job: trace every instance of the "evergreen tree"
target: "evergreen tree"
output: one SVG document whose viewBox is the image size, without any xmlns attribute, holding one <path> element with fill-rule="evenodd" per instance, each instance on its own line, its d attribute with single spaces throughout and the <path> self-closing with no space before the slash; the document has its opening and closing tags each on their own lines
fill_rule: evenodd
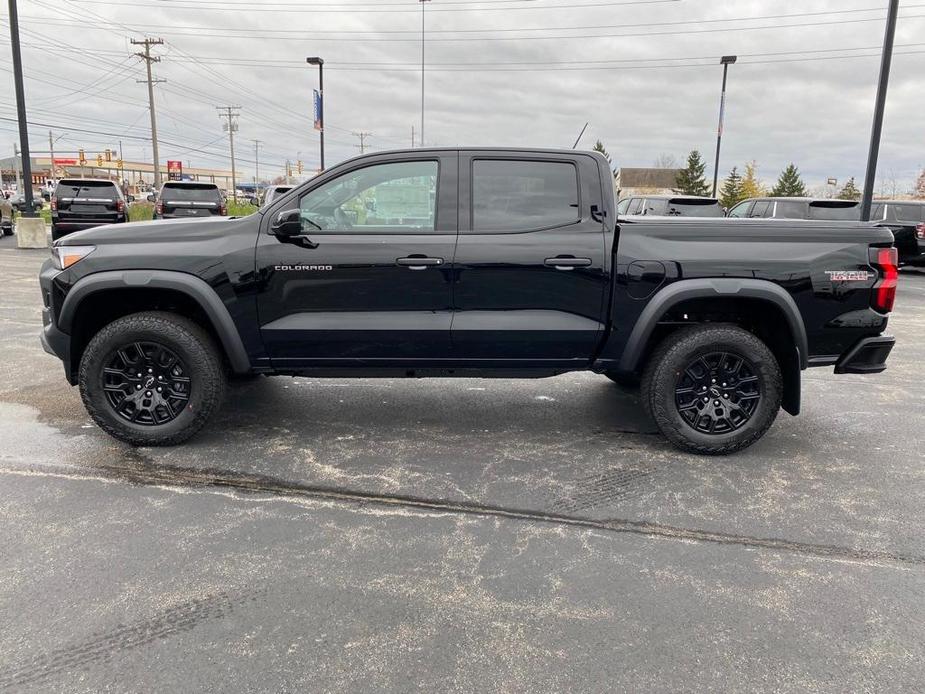
<svg viewBox="0 0 925 694">
<path fill-rule="evenodd" d="M 861 197 L 861 192 L 856 186 L 854 177 L 851 177 L 837 195 L 837 199 L 858 201 Z"/>
<path fill-rule="evenodd" d="M 925 169 L 923 169 L 918 178 L 914 189 L 913 194 L 914 198 L 919 199 L 925 199 Z"/>
<path fill-rule="evenodd" d="M 611 157 L 604 146 L 601 140 L 598 139 L 593 147 L 593 151 L 601 153 L 606 159 L 611 168 L 612 172 L 616 175 L 616 170 L 613 165 L 613 162 Z"/>
<path fill-rule="evenodd" d="M 757 177 L 757 165 L 755 161 L 751 161 L 746 164 L 745 169 L 745 173 L 741 183 L 741 191 L 742 199 L 747 199 L 751 198 L 762 197 L 764 193 L 764 188 Z"/>
<path fill-rule="evenodd" d="M 793 163 L 790 163 L 782 172 L 770 194 L 773 197 L 807 197 L 807 192 L 798 170 Z"/>
<path fill-rule="evenodd" d="M 707 196 L 710 192 L 704 177 L 705 168 L 705 164 L 698 150 L 693 150 L 689 155 L 687 161 L 687 166 L 679 171 L 676 178 L 676 192 L 681 194 L 697 196 Z"/>
<path fill-rule="evenodd" d="M 737 167 L 733 167 L 729 175 L 724 182 L 720 194 L 720 204 L 728 210 L 745 198 L 742 194 L 742 177 L 737 171 Z"/>
</svg>

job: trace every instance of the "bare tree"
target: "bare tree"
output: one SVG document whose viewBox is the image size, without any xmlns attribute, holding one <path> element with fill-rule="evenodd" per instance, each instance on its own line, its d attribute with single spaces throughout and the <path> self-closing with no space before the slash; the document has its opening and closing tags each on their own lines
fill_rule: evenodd
<svg viewBox="0 0 925 694">
<path fill-rule="evenodd" d="M 679 168 L 678 160 L 674 155 L 667 153 L 660 153 L 656 158 L 653 164 L 654 168 L 663 169 L 674 169 Z"/>
</svg>

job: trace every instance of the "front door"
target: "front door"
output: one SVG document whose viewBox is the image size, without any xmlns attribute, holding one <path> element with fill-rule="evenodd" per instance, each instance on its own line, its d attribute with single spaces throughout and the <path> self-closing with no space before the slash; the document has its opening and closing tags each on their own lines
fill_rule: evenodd
<svg viewBox="0 0 925 694">
<path fill-rule="evenodd" d="M 410 360 L 446 359 L 450 350 L 452 266 L 456 240 L 457 158 L 455 152 L 397 154 L 367 159 L 325 176 L 318 184 L 286 196 L 267 211 L 266 230 L 261 234 L 257 249 L 257 266 L 262 288 L 258 301 L 262 338 L 275 368 L 288 368 L 366 364 L 392 366 Z M 302 231 L 300 236 L 273 235 L 271 225 L 280 213 L 297 209 Z"/>
<path fill-rule="evenodd" d="M 589 155 L 548 153 L 543 155 L 512 152 L 460 153 L 460 232 L 455 260 L 457 276 L 454 292 L 455 315 L 452 328 L 453 350 L 460 360 L 486 366 L 516 366 L 519 359 L 536 366 L 541 360 L 555 366 L 578 367 L 589 360 L 599 340 L 603 326 L 609 267 L 605 245 L 601 174 L 596 160 Z"/>
</svg>

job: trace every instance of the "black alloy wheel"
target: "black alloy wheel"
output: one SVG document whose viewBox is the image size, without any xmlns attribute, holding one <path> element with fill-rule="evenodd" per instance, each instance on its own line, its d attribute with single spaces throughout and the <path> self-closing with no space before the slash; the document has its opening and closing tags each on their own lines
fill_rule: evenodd
<svg viewBox="0 0 925 694">
<path fill-rule="evenodd" d="M 738 430 L 747 423 L 758 408 L 762 397 L 760 383 L 755 367 L 744 357 L 732 352 L 712 352 L 698 357 L 688 364 L 679 376 L 675 389 L 675 404 L 678 412 L 691 428 L 702 433 L 712 435 L 726 434 Z"/>
<path fill-rule="evenodd" d="M 131 423 L 149 426 L 161 425 L 172 421 L 180 415 L 189 403 L 192 383 L 186 366 L 174 352 L 157 342 L 145 341 L 136 341 L 117 348 L 111 353 L 105 363 L 102 375 L 103 387 L 108 404 L 117 415 Z"/>
</svg>

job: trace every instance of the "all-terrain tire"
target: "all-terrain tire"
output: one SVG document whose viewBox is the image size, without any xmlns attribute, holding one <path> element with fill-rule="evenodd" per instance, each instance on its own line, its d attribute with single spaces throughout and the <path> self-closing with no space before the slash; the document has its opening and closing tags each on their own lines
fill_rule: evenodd
<svg viewBox="0 0 925 694">
<path fill-rule="evenodd" d="M 716 324 L 686 328 L 670 334 L 660 343 L 648 361 L 641 384 L 641 395 L 645 409 L 652 416 L 661 432 L 677 447 L 690 452 L 712 455 L 726 455 L 746 448 L 762 437 L 774 422 L 781 405 L 783 386 L 779 364 L 766 344 L 750 332 L 733 325 Z M 745 359 L 757 379 L 754 383 L 761 396 L 749 418 L 736 429 L 719 433 L 706 433 L 697 429 L 682 416 L 676 401 L 676 393 L 687 368 L 701 358 L 723 352 Z M 723 403 L 724 394 L 716 402 Z"/>
<path fill-rule="evenodd" d="M 167 446 L 181 444 L 199 431 L 221 405 L 226 383 L 221 355 L 212 338 L 204 329 L 189 319 L 173 313 L 152 311 L 133 314 L 118 319 L 104 327 L 92 338 L 81 358 L 78 379 L 81 396 L 88 412 L 97 425 L 115 438 L 135 446 Z M 117 350 L 136 343 L 157 344 L 171 351 L 179 360 L 189 378 L 188 401 L 174 419 L 159 424 L 142 424 L 133 422 L 120 415 L 107 398 L 104 386 L 104 370 Z"/>
</svg>

